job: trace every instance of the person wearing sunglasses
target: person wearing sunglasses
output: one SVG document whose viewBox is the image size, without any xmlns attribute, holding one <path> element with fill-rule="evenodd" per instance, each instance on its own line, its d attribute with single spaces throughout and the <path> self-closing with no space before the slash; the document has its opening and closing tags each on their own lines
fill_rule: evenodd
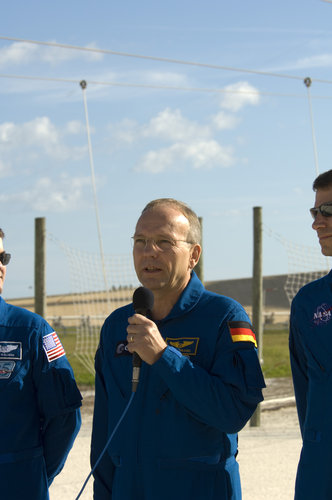
<svg viewBox="0 0 332 500">
<path fill-rule="evenodd" d="M 135 304 L 135 291 L 132 303 L 116 310 L 107 318 L 102 328 L 99 346 L 95 357 L 96 375 L 95 403 L 91 449 L 91 464 L 94 471 L 94 499 L 153 500 L 241 500 L 241 489 L 237 453 L 237 432 L 243 428 L 263 398 L 261 389 L 265 386 L 255 346 L 255 337 L 248 317 L 242 306 L 233 299 L 207 291 L 193 270 L 201 255 L 201 228 L 196 214 L 184 202 L 167 198 L 151 201 L 143 210 L 137 222 L 133 239 L 133 260 L 138 279 L 153 300 L 144 306 Z M 139 354 L 142 363 L 137 391 L 132 387 L 133 353 Z M 132 404 L 112 440 L 106 444 L 121 421 L 120 415 L 131 400 Z"/>
<path fill-rule="evenodd" d="M 297 471 L 295 490 L 295 500 L 330 500 L 332 496 L 332 270 L 327 275 L 304 286 L 297 294 L 293 300 L 291 307 L 289 347 L 292 372 L 299 422 L 303 443 Z M 332 169 L 319 175 L 313 182 L 313 189 L 316 193 L 314 207 L 309 210 L 313 219 L 312 228 L 316 231 L 322 254 L 326 256 L 332 256 Z"/>
<path fill-rule="evenodd" d="M 24 309 L 8 304 L 0 296 L 0 478 L 0 497 L 9 500 L 27 499 L 32 500 L 49 500 L 49 487 L 56 475 L 61 471 L 81 424 L 80 407 L 82 398 L 75 382 L 73 372 L 67 360 L 62 344 L 51 326 L 40 316 Z M 0 293 L 2 293 L 8 265 L 12 256 L 5 251 L 3 246 L 4 232 L 0 228 Z"/>
</svg>

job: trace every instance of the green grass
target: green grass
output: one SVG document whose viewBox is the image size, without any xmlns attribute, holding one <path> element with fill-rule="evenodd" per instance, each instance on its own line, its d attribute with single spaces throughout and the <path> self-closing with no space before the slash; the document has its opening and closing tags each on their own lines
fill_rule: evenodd
<svg viewBox="0 0 332 500">
<path fill-rule="evenodd" d="M 288 329 L 276 325 L 272 325 L 265 328 L 263 336 L 263 363 L 262 367 L 265 378 L 290 377 L 291 375 L 288 346 Z M 86 385 L 94 385 L 94 376 L 88 371 L 74 354 L 76 338 L 75 328 L 67 328 L 65 333 L 58 330 L 59 336 L 63 344 L 70 363 L 74 371 L 76 380 L 79 386 Z"/>
<path fill-rule="evenodd" d="M 263 332 L 263 363 L 262 367 L 265 378 L 290 377 L 291 375 L 288 342 L 288 330 L 284 328 L 270 326 Z"/>
<path fill-rule="evenodd" d="M 91 385 L 92 387 L 94 384 L 94 376 L 84 367 L 79 359 L 73 354 L 72 354 L 68 356 L 67 356 L 70 363 L 73 369 L 76 381 L 79 386 Z"/>
<path fill-rule="evenodd" d="M 63 345 L 68 359 L 73 369 L 76 381 L 79 386 L 86 385 L 94 385 L 94 377 L 85 367 L 74 353 L 75 349 L 76 341 L 76 328 L 74 327 L 72 328 L 66 328 L 65 332 L 61 331 L 61 329 L 57 329 L 57 332 L 61 341 Z"/>
</svg>

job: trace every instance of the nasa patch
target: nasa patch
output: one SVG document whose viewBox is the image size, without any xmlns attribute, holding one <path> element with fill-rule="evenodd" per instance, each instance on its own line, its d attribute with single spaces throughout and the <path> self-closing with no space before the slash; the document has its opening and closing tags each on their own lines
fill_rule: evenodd
<svg viewBox="0 0 332 500">
<path fill-rule="evenodd" d="M 315 325 L 319 326 L 320 325 L 324 325 L 328 323 L 331 320 L 332 316 L 331 311 L 332 313 L 332 307 L 326 303 L 322 303 L 324 304 L 319 305 L 314 313 L 313 317 L 313 321 Z"/>
</svg>

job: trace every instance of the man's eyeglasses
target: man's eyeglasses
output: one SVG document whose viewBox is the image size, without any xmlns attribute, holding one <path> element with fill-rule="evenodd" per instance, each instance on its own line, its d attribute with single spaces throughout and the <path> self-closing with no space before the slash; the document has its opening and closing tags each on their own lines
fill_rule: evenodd
<svg viewBox="0 0 332 500">
<path fill-rule="evenodd" d="M 10 261 L 11 258 L 11 254 L 7 253 L 4 251 L 0 253 L 0 261 L 3 265 L 7 265 Z"/>
<path fill-rule="evenodd" d="M 331 217 L 332 215 L 332 202 L 327 202 L 329 203 L 324 203 L 317 207 L 314 207 L 310 209 L 310 212 L 313 218 L 315 220 L 319 212 L 323 217 Z"/>
<path fill-rule="evenodd" d="M 157 249 L 165 252 L 170 250 L 174 247 L 176 247 L 178 242 L 182 242 L 192 244 L 186 240 L 173 240 L 165 238 L 157 238 L 159 239 L 149 238 L 139 237 L 133 236 L 132 239 L 134 249 L 141 250 L 145 250 L 145 249 L 149 241 Z"/>
</svg>

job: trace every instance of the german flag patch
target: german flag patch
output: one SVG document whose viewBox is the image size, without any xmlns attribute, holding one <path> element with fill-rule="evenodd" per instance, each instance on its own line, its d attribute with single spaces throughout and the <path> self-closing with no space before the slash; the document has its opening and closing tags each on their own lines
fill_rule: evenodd
<svg viewBox="0 0 332 500">
<path fill-rule="evenodd" d="M 233 342 L 242 342 L 240 341 L 250 342 L 254 343 L 255 347 L 257 347 L 256 337 L 249 322 L 241 321 L 233 321 L 228 323 L 229 329 L 231 336 Z"/>
</svg>

